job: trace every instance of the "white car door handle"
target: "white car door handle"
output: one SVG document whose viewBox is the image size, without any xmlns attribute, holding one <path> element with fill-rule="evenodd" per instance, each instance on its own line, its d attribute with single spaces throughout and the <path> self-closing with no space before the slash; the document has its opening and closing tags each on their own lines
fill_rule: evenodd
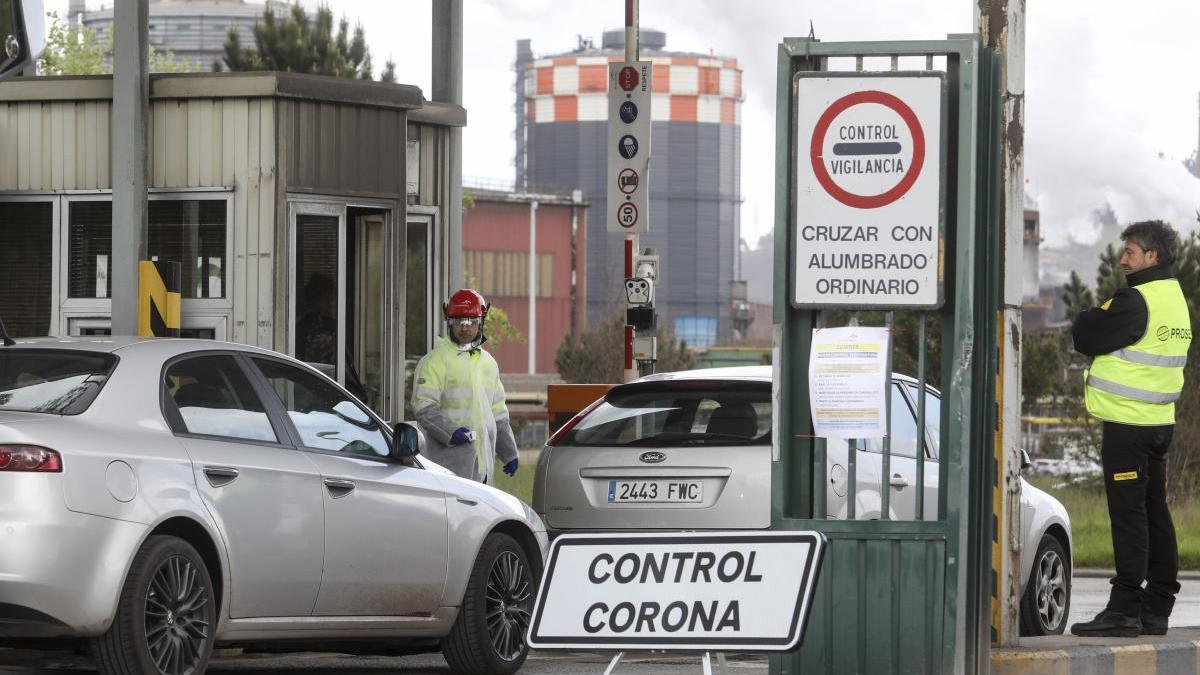
<svg viewBox="0 0 1200 675">
<path fill-rule="evenodd" d="M 337 479 L 332 479 L 326 478 L 324 482 L 332 498 L 337 499 L 345 496 L 349 494 L 357 487 L 353 481 Z"/>
<path fill-rule="evenodd" d="M 897 473 L 892 476 L 889 484 L 893 487 L 901 490 L 909 485 L 909 483 L 901 474 Z"/>
</svg>

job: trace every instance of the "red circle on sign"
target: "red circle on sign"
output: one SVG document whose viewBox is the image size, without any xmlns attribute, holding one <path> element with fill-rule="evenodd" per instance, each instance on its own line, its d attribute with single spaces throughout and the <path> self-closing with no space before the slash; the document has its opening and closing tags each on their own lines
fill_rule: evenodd
<svg viewBox="0 0 1200 675">
<path fill-rule="evenodd" d="M 915 182 L 923 165 L 925 150 L 925 139 L 919 122 L 914 112 L 900 99 L 892 94 L 876 90 L 868 90 L 849 94 L 835 101 L 819 118 L 814 129 L 810 145 L 810 155 L 813 171 L 819 183 L 829 194 L 840 202 L 852 207 L 864 209 L 877 208 L 892 203 L 907 193 Z M 913 153 L 909 168 L 898 184 L 881 194 L 873 195 L 861 195 L 849 192 L 836 184 L 828 173 L 823 161 L 823 147 L 825 135 L 837 115 L 851 107 L 863 103 L 875 103 L 888 107 L 897 113 L 906 124 L 913 138 Z"/>
<path fill-rule="evenodd" d="M 634 227 L 637 223 L 638 219 L 638 211 L 636 205 L 629 202 L 624 202 L 618 208 L 618 224 L 626 229 Z M 629 222 L 627 223 L 623 222 L 626 218 Z"/>
<path fill-rule="evenodd" d="M 618 80 L 620 87 L 626 91 L 631 91 L 638 85 L 639 79 L 639 74 L 637 68 L 630 66 L 625 66 L 619 71 Z"/>
<path fill-rule="evenodd" d="M 630 194 L 634 192 L 639 185 L 639 178 L 637 172 L 631 168 L 624 168 L 619 172 L 617 182 L 618 189 L 625 194 Z"/>
</svg>

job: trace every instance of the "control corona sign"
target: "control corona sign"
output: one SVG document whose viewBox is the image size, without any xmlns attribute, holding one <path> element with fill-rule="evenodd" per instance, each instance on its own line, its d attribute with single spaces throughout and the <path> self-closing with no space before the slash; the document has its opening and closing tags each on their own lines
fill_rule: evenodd
<svg viewBox="0 0 1200 675">
<path fill-rule="evenodd" d="M 793 236 L 795 246 L 793 306 L 800 307 L 841 307 L 871 309 L 940 307 L 943 300 L 944 261 L 945 81 L 941 73 L 820 73 L 801 73 L 796 76 L 796 199 Z"/>
<path fill-rule="evenodd" d="M 801 642 L 826 542 L 822 533 L 814 531 L 774 532 L 563 534 L 553 542 L 533 613 L 528 638 L 530 646 L 540 649 L 651 649 L 717 651 L 741 650 L 788 651 Z"/>
</svg>

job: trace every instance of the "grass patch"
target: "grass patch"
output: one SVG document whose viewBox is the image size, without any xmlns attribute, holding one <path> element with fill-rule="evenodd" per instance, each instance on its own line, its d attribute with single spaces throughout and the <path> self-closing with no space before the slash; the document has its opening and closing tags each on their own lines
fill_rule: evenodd
<svg viewBox="0 0 1200 675">
<path fill-rule="evenodd" d="M 494 487 L 517 497 L 528 504 L 531 503 L 537 460 L 540 449 L 520 450 L 519 468 L 515 476 L 510 478 L 497 468 L 493 482 Z"/>
<path fill-rule="evenodd" d="M 1055 488 L 1062 480 L 1051 476 L 1034 476 L 1026 478 L 1030 483 L 1059 499 L 1067 510 L 1071 521 L 1073 536 L 1073 559 L 1075 567 L 1099 567 L 1109 569 L 1114 567 L 1110 524 L 1104 487 L 1099 481 Z M 1172 504 L 1171 511 L 1177 535 L 1181 570 L 1200 570 L 1200 500 L 1188 499 Z"/>
</svg>

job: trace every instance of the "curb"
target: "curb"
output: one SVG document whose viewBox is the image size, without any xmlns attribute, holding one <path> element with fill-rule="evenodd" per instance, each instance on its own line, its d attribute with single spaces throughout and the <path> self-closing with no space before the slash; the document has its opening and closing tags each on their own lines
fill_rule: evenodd
<svg viewBox="0 0 1200 675">
<path fill-rule="evenodd" d="M 1200 674 L 1200 639 L 1188 639 L 1197 637 L 1197 629 L 1177 629 L 1182 635 L 1157 638 L 1143 637 L 1135 640 L 1123 639 L 1055 637 L 1023 639 L 1017 648 L 993 648 L 990 657 L 990 672 L 994 675 L 1060 675 L 1189 674 Z"/>
</svg>

